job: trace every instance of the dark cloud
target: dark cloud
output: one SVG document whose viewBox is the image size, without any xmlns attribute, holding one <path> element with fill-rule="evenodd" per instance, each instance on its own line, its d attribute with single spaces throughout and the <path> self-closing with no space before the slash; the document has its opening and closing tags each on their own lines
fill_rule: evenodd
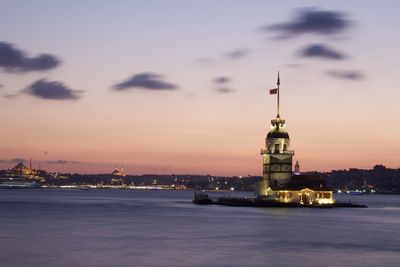
<svg viewBox="0 0 400 267">
<path fill-rule="evenodd" d="M 58 59 L 53 56 L 54 55 L 46 54 L 42 54 L 34 58 L 29 59 L 27 63 L 26 68 L 28 70 L 35 71 L 48 70 L 56 67 L 60 64 Z"/>
<path fill-rule="evenodd" d="M 55 68 L 60 65 L 60 60 L 53 55 L 47 54 L 41 54 L 35 57 L 28 57 L 24 51 L 18 49 L 12 44 L 4 42 L 0 42 L 0 68 L 2 68 L 8 72 L 20 72 L 20 73 L 32 71 L 44 71 L 49 70 Z"/>
<path fill-rule="evenodd" d="M 146 73 L 142 73 L 134 75 L 125 81 L 124 81 L 113 86 L 114 90 L 121 91 L 126 90 L 132 88 L 140 88 L 150 90 L 174 90 L 179 89 L 177 85 L 164 81 L 163 80 L 163 76 L 155 73 L 147 72 Z"/>
<path fill-rule="evenodd" d="M 62 160 L 56 160 L 54 161 L 49 160 L 45 161 L 45 163 L 50 164 L 77 164 L 80 162 L 76 161 Z"/>
<path fill-rule="evenodd" d="M 217 88 L 216 91 L 218 93 L 224 94 L 233 93 L 234 91 L 233 89 L 226 87 L 220 87 L 222 88 Z"/>
<path fill-rule="evenodd" d="M 326 59 L 341 60 L 346 58 L 347 56 L 323 44 L 312 44 L 301 50 L 300 54 L 302 57 L 306 57 L 321 58 Z"/>
<path fill-rule="evenodd" d="M 228 59 L 235 60 L 243 58 L 247 56 L 251 53 L 251 50 L 247 48 L 241 48 L 225 53 L 224 56 Z"/>
<path fill-rule="evenodd" d="M 231 78 L 230 77 L 222 76 L 221 77 L 217 77 L 212 80 L 214 84 L 215 83 L 218 84 L 222 84 L 227 83 L 231 81 Z"/>
<path fill-rule="evenodd" d="M 23 92 L 36 97 L 44 99 L 61 100 L 75 100 L 80 98 L 80 94 L 84 91 L 77 90 L 73 90 L 69 88 L 62 83 L 57 81 L 49 81 L 42 79 L 33 83 L 23 90 Z"/>
<path fill-rule="evenodd" d="M 221 76 L 213 79 L 212 81 L 216 86 L 215 92 L 225 94 L 234 92 L 234 91 L 229 85 L 232 79 L 229 77 L 225 76 Z"/>
<path fill-rule="evenodd" d="M 26 162 L 26 160 L 22 158 L 15 158 L 11 159 L 0 159 L 0 162 L 3 163 L 18 163 L 22 162 L 22 163 Z"/>
<path fill-rule="evenodd" d="M 327 75 L 335 78 L 349 80 L 360 80 L 365 79 L 365 75 L 362 73 L 358 71 L 353 70 L 347 71 L 332 70 L 326 72 Z"/>
<path fill-rule="evenodd" d="M 301 9 L 296 12 L 294 17 L 289 21 L 282 23 L 272 25 L 262 28 L 263 31 L 273 31 L 281 34 L 280 38 L 288 38 L 307 33 L 312 33 L 322 35 L 327 35 L 336 34 L 342 32 L 346 30 L 351 26 L 351 22 L 346 17 L 344 13 L 336 11 L 331 11 L 312 9 Z"/>
</svg>

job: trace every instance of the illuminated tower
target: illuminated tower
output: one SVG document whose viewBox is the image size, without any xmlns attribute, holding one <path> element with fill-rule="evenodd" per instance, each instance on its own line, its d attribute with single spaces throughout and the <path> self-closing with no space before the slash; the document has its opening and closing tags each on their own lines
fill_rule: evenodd
<svg viewBox="0 0 400 267">
<path fill-rule="evenodd" d="M 261 150 L 261 154 L 263 158 L 263 179 L 261 186 L 258 190 L 258 195 L 268 195 L 268 188 L 275 187 L 280 187 L 290 182 L 292 175 L 292 158 L 294 154 L 294 151 L 289 150 L 290 142 L 289 135 L 285 129 L 285 120 L 280 118 L 279 101 L 280 91 L 279 87 L 280 83 L 279 71 L 278 73 L 277 88 L 270 90 L 270 94 L 277 94 L 277 114 L 275 119 L 271 120 L 271 129 L 268 133 L 266 139 L 266 148 Z"/>
</svg>

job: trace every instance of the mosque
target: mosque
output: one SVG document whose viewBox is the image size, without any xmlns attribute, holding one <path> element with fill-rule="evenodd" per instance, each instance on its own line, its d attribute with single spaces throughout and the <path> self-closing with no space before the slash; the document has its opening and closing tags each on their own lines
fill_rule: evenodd
<svg viewBox="0 0 400 267">
<path fill-rule="evenodd" d="M 122 165 L 120 169 L 116 166 L 115 169 L 111 174 L 114 176 L 125 177 L 124 169 Z"/>
<path fill-rule="evenodd" d="M 25 166 L 23 162 L 20 162 L 14 167 L 10 170 L 10 173 L 14 175 L 33 175 L 35 172 L 32 167 L 32 160 L 30 160 L 30 165 L 29 167 Z"/>
<path fill-rule="evenodd" d="M 318 175 L 304 175 L 300 173 L 300 167 L 298 162 L 296 162 L 294 173 L 292 170 L 294 151 L 290 149 L 290 140 L 289 135 L 285 128 L 285 120 L 280 117 L 279 96 L 280 98 L 280 78 L 278 72 L 277 88 L 270 90 L 270 94 L 277 95 L 277 114 L 275 119 L 271 120 L 271 128 L 266 137 L 265 149 L 260 150 L 263 160 L 263 180 L 256 185 L 256 194 L 258 199 L 282 202 L 285 203 L 295 203 L 303 205 L 328 204 L 334 203 L 333 194 L 333 190 L 326 187 L 324 181 Z"/>
</svg>

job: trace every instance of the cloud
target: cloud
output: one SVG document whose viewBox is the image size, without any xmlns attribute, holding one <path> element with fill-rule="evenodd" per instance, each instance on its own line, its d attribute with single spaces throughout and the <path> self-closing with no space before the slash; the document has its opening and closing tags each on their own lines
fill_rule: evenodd
<svg viewBox="0 0 400 267">
<path fill-rule="evenodd" d="M 233 93 L 234 91 L 233 89 L 226 87 L 220 87 L 222 88 L 217 88 L 216 91 L 218 93 L 224 94 Z"/>
<path fill-rule="evenodd" d="M 214 84 L 215 83 L 218 84 L 222 84 L 227 83 L 231 81 L 231 78 L 230 77 L 222 76 L 221 77 L 217 77 L 212 80 Z"/>
<path fill-rule="evenodd" d="M 52 161 L 50 160 L 46 160 L 48 161 L 44 161 L 44 163 L 51 164 L 79 164 L 79 162 L 77 161 L 61 160 L 56 160 Z"/>
<path fill-rule="evenodd" d="M 355 70 L 345 71 L 332 70 L 326 72 L 327 75 L 335 78 L 348 80 L 352 80 L 356 81 L 357 80 L 361 80 L 365 78 L 365 76 L 364 74 L 360 72 Z"/>
<path fill-rule="evenodd" d="M 216 85 L 217 88 L 214 90 L 218 93 L 221 93 L 225 94 L 235 92 L 233 91 L 236 91 L 229 87 L 229 85 L 232 79 L 230 77 L 224 76 L 220 76 L 213 79 L 212 78 L 212 82 Z"/>
<path fill-rule="evenodd" d="M 215 60 L 209 57 L 203 57 L 201 58 L 197 58 L 196 61 L 197 63 L 207 65 L 211 65 L 215 63 Z"/>
<path fill-rule="evenodd" d="M 226 52 L 225 51 L 222 55 L 222 60 L 238 60 L 244 58 L 249 55 L 252 51 L 251 49 L 247 48 L 239 48 L 237 49 Z M 201 58 L 197 58 L 196 61 L 197 63 L 205 65 L 212 65 L 218 62 L 220 60 L 209 57 L 203 57 Z"/>
<path fill-rule="evenodd" d="M 0 84 L 0 88 L 3 88 L 5 86 L 2 84 Z"/>
<path fill-rule="evenodd" d="M 352 23 L 346 17 L 344 13 L 336 11 L 332 11 L 312 9 L 301 9 L 296 12 L 294 17 L 290 20 L 286 22 L 272 25 L 266 26 L 261 29 L 264 31 L 273 31 L 281 34 L 280 38 L 288 38 L 297 36 L 301 34 L 311 33 L 315 34 L 324 35 L 329 35 L 336 34 L 342 32 L 346 30 L 350 27 Z"/>
<path fill-rule="evenodd" d="M 73 90 L 69 88 L 62 83 L 57 81 L 48 81 L 44 79 L 41 79 L 33 83 L 23 90 L 24 93 L 40 98 L 44 99 L 59 100 L 75 100 L 80 98 L 80 94 L 84 91 L 78 90 Z"/>
<path fill-rule="evenodd" d="M 235 60 L 243 58 L 247 56 L 251 53 L 251 50 L 247 48 L 240 48 L 226 53 L 224 54 L 225 58 L 232 60 Z"/>
<path fill-rule="evenodd" d="M 113 86 L 114 90 L 121 91 L 126 90 L 132 88 L 140 88 L 150 90 L 174 90 L 179 89 L 177 85 L 164 81 L 163 80 L 163 76 L 158 74 L 149 72 L 144 72 L 146 73 L 142 73 L 134 75 L 128 79 L 124 81 Z"/>
<path fill-rule="evenodd" d="M 300 54 L 302 57 L 306 57 L 321 58 L 326 59 L 341 60 L 346 58 L 347 56 L 323 44 L 312 44 L 301 50 Z"/>
<path fill-rule="evenodd" d="M 26 160 L 21 158 L 15 158 L 11 159 L 0 159 L 0 162 L 3 163 L 15 163 L 26 162 Z"/>
<path fill-rule="evenodd" d="M 20 73 L 32 71 L 44 71 L 49 70 L 55 68 L 60 65 L 60 60 L 53 55 L 47 54 L 41 54 L 35 57 L 28 57 L 24 51 L 18 49 L 12 44 L 4 42 L 0 42 L 0 68 L 2 68 L 8 72 L 20 72 Z"/>
<path fill-rule="evenodd" d="M 289 63 L 285 65 L 286 67 L 293 68 L 305 68 L 306 66 L 302 64 L 296 63 Z"/>
<path fill-rule="evenodd" d="M 4 94 L 3 97 L 5 98 L 12 99 L 17 97 L 19 95 L 15 94 Z"/>
</svg>

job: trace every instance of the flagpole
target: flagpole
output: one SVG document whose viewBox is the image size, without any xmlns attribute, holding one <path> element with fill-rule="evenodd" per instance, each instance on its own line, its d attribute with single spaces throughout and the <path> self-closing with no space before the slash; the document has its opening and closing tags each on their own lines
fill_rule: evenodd
<svg viewBox="0 0 400 267">
<path fill-rule="evenodd" d="M 277 87 L 277 118 L 280 118 L 280 87 L 279 89 L 280 85 L 280 81 L 279 70 L 278 72 Z"/>
</svg>

